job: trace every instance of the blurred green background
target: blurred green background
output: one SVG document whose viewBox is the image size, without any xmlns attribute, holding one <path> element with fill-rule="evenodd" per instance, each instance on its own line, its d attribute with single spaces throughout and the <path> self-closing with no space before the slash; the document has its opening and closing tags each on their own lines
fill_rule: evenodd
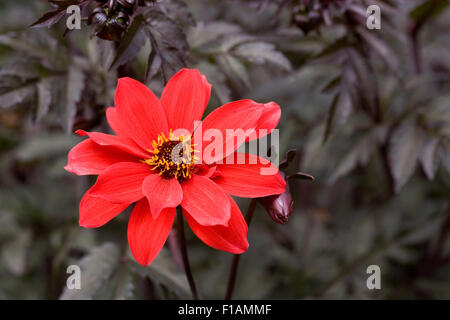
<svg viewBox="0 0 450 320">
<path fill-rule="evenodd" d="M 27 28 L 52 7 L 45 1 L 0 1 L 0 299 L 165 299 L 190 298 L 189 290 L 182 270 L 173 260 L 167 247 L 149 268 L 138 266 L 130 256 L 126 240 L 127 211 L 100 229 L 85 229 L 78 226 L 78 205 L 82 195 L 95 180 L 91 177 L 77 177 L 64 171 L 68 150 L 80 140 L 72 133 L 77 129 L 108 132 L 103 113 L 113 102 L 117 77 L 127 75 L 146 83 L 159 95 L 167 77 L 184 65 L 199 69 L 214 86 L 208 111 L 232 100 L 248 98 L 263 102 L 273 100 L 283 108 L 280 124 L 280 155 L 297 148 L 298 154 L 286 172 L 303 171 L 315 176 L 315 181 L 291 180 L 290 184 L 295 210 L 286 224 L 280 225 L 271 220 L 259 204 L 249 232 L 250 249 L 242 256 L 234 297 L 245 299 L 293 299 L 316 298 L 359 299 L 450 299 L 450 26 L 449 1 L 337 1 L 315 0 L 244 1 L 170 0 L 145 2 L 149 9 L 145 26 L 130 21 L 130 26 L 117 43 L 90 36 L 94 26 L 83 26 L 63 37 L 65 25 L 64 19 L 48 28 Z M 232 255 L 209 248 L 186 229 L 191 265 L 202 298 L 223 299 Z M 71 263 L 82 266 L 82 290 L 66 290 L 67 268 Z M 381 9 L 381 29 L 369 30 L 366 26 L 366 7 L 376 3 Z M 381 290 L 368 290 L 366 268 L 373 263 L 381 267 Z M 250 201 L 240 198 L 238 203 L 244 213 Z M 92 9 L 93 2 L 82 11 L 87 18 Z"/>
</svg>

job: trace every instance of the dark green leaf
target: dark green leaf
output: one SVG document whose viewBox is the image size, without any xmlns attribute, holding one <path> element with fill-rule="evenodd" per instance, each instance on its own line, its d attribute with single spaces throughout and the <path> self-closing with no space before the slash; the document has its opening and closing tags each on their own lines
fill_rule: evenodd
<svg viewBox="0 0 450 320">
<path fill-rule="evenodd" d="M 81 268 L 81 289 L 69 289 L 66 285 L 60 297 L 61 300 L 80 300 L 91 299 L 103 284 L 113 273 L 116 268 L 119 261 L 119 250 L 113 243 L 106 243 L 102 245 L 94 248 L 76 264 Z"/>
<path fill-rule="evenodd" d="M 189 54 L 189 46 L 187 42 L 186 37 L 182 29 L 171 19 L 156 7 L 150 7 L 145 11 L 144 16 L 147 22 L 145 29 L 151 39 L 152 50 L 154 50 L 161 60 L 161 64 L 160 69 L 166 82 L 178 69 L 185 66 L 185 62 Z"/>
<path fill-rule="evenodd" d="M 35 94 L 35 85 L 33 84 L 28 84 L 22 87 L 16 88 L 15 88 L 1 94 L 0 95 L 0 108 L 8 108 L 26 101 L 34 94 Z"/>
<path fill-rule="evenodd" d="M 231 100 L 231 92 L 226 82 L 227 80 L 225 75 L 220 71 L 216 65 L 209 63 L 205 61 L 201 61 L 200 63 L 195 66 L 200 72 L 206 76 L 208 80 L 212 85 L 212 91 L 216 94 L 220 104 L 225 104 Z"/>
<path fill-rule="evenodd" d="M 359 135 L 352 147 L 339 163 L 336 168 L 332 175 L 330 176 L 329 181 L 332 183 L 336 181 L 347 174 L 352 170 L 358 165 L 367 165 L 372 155 L 380 143 L 384 142 L 386 134 L 386 127 L 382 126 L 372 128 L 367 132 L 363 133 Z"/>
<path fill-rule="evenodd" d="M 448 0 L 427 0 L 422 3 L 414 8 L 410 13 L 410 15 L 416 22 L 423 23 L 425 20 L 430 19 L 439 14 L 447 7 L 449 3 Z"/>
<path fill-rule="evenodd" d="M 63 154 L 74 145 L 74 137 L 69 135 L 60 133 L 61 134 L 49 135 L 39 135 L 29 139 L 24 143 L 19 145 L 15 150 L 17 159 L 24 162 L 31 161 L 38 159 L 48 159 Z"/>
<path fill-rule="evenodd" d="M 158 72 L 160 69 L 162 64 L 162 60 L 159 54 L 157 54 L 157 52 L 152 46 L 148 59 L 145 74 L 145 82 L 149 82 Z"/>
<path fill-rule="evenodd" d="M 2 253 L 3 259 L 6 263 L 7 268 L 15 275 L 21 275 L 25 272 L 27 264 L 27 257 L 29 248 L 32 243 L 31 234 L 30 230 L 20 230 L 14 239 L 6 243 L 3 247 Z"/>
<path fill-rule="evenodd" d="M 59 21 L 65 16 L 67 15 L 66 10 L 66 8 L 61 8 L 54 10 L 46 13 L 29 27 L 34 28 L 47 27 L 49 28 L 55 24 Z"/>
<path fill-rule="evenodd" d="M 123 261 L 117 273 L 116 279 L 115 279 L 117 283 L 114 292 L 114 300 L 126 300 L 133 299 L 134 295 L 135 285 L 134 286 L 135 277 L 130 268 L 127 261 Z"/>
<path fill-rule="evenodd" d="M 111 65 L 110 70 L 126 63 L 132 59 L 138 54 L 141 49 L 145 44 L 147 40 L 145 33 L 143 30 L 143 26 L 145 23 L 145 18 L 141 15 L 137 15 L 133 20 L 133 21 L 127 30 L 122 39 L 115 58 Z"/>
<path fill-rule="evenodd" d="M 250 62 L 259 64 L 270 63 L 285 71 L 291 70 L 291 65 L 288 59 L 280 52 L 276 50 L 274 45 L 269 43 L 261 42 L 248 42 L 250 43 L 245 43 L 238 46 L 232 52 L 237 56 L 245 59 Z"/>
<path fill-rule="evenodd" d="M 349 92 L 342 86 L 341 92 L 334 97 L 328 113 L 325 133 L 323 141 L 325 143 L 334 130 L 338 129 L 342 125 L 344 124 L 350 115 L 352 110 L 352 101 Z"/>
<path fill-rule="evenodd" d="M 395 191 L 399 192 L 409 179 L 413 173 L 417 165 L 420 150 L 421 150 L 424 137 L 422 131 L 418 128 L 413 120 L 406 120 L 394 131 L 390 142 L 388 154 L 389 162 L 391 170 L 395 183 Z"/>
<path fill-rule="evenodd" d="M 389 45 L 386 41 L 376 36 L 374 33 L 370 32 L 364 28 L 358 28 L 358 32 L 362 35 L 363 39 L 370 45 L 374 52 L 374 53 L 378 55 L 382 60 L 396 75 L 400 75 L 400 65 L 399 60 L 397 54 Z"/>
<path fill-rule="evenodd" d="M 252 86 L 247 71 L 245 67 L 239 59 L 231 55 L 227 54 L 222 54 L 216 58 L 227 76 L 235 82 L 238 86 L 243 85 L 248 88 Z"/>
<path fill-rule="evenodd" d="M 423 144 L 422 149 L 419 154 L 419 159 L 423 169 L 428 179 L 430 180 L 434 179 L 435 174 L 439 165 L 439 159 L 438 155 L 439 147 L 439 139 L 436 137 L 427 137 Z"/>
<path fill-rule="evenodd" d="M 192 298 L 186 277 L 183 273 L 177 270 L 170 256 L 166 252 L 162 251 L 154 261 L 149 266 L 145 267 L 140 265 L 133 260 L 129 262 L 134 271 L 143 276 L 148 277 L 158 283 L 163 285 L 183 299 L 190 299 Z"/>
<path fill-rule="evenodd" d="M 64 17 L 68 15 L 67 12 L 67 8 L 72 5 L 77 5 L 81 7 L 85 6 L 95 0 L 52 0 L 54 1 L 49 1 L 58 7 L 54 10 L 50 11 L 46 13 L 29 27 L 34 28 L 48 27 L 49 28 L 55 24 L 59 21 Z"/>
<path fill-rule="evenodd" d="M 51 79 L 44 79 L 37 84 L 38 100 L 38 105 L 36 115 L 36 121 L 39 121 L 38 122 L 48 113 L 50 106 L 52 98 L 52 84 Z"/>
<path fill-rule="evenodd" d="M 164 13 L 173 20 L 187 27 L 190 26 L 195 26 L 195 21 L 185 1 L 179 0 L 168 0 L 157 3 Z"/>
<path fill-rule="evenodd" d="M 64 124 L 67 130 L 67 132 L 71 132 L 73 127 L 75 116 L 77 112 L 77 104 L 80 100 L 83 91 L 85 86 L 85 77 L 83 71 L 79 67 L 75 65 L 71 65 L 67 71 L 66 94 L 65 108 L 64 119 Z"/>
</svg>

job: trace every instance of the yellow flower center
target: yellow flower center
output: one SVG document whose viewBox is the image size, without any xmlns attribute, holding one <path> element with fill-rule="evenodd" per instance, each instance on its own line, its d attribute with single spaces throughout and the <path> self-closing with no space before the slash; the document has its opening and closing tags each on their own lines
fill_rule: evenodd
<svg viewBox="0 0 450 320">
<path fill-rule="evenodd" d="M 166 179 L 174 178 L 180 181 L 190 179 L 195 169 L 194 161 L 199 158 L 195 156 L 195 152 L 198 152 L 191 143 L 191 136 L 186 137 L 180 136 L 176 138 L 173 134 L 171 129 L 167 138 L 164 133 L 159 134 L 157 140 L 153 141 L 152 144 L 153 150 L 147 150 L 153 154 L 151 158 L 143 160 L 143 162 L 151 166 L 153 170 L 157 171 L 159 175 Z"/>
</svg>

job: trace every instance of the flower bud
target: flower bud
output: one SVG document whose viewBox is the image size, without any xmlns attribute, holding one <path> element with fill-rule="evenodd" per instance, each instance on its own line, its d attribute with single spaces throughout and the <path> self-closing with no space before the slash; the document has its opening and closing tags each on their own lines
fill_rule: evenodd
<svg viewBox="0 0 450 320">
<path fill-rule="evenodd" d="M 278 223 L 283 224 L 288 220 L 293 210 L 293 202 L 288 182 L 287 181 L 286 176 L 281 170 L 280 173 L 286 181 L 286 188 L 283 193 L 278 195 L 274 195 L 258 199 L 264 207 L 268 213 L 272 220 Z"/>
<path fill-rule="evenodd" d="M 287 177 L 283 170 L 285 170 L 293 160 L 297 154 L 296 150 L 292 149 L 287 152 L 285 157 L 283 161 L 279 164 L 280 173 L 286 182 L 286 189 L 282 194 L 269 196 L 257 199 L 264 207 L 268 213 L 272 220 L 278 223 L 283 224 L 288 220 L 293 210 L 293 201 L 289 186 L 289 179 L 299 179 L 314 180 L 314 177 L 308 174 L 300 172 L 297 172 Z"/>
<path fill-rule="evenodd" d="M 93 9 L 89 19 L 89 24 L 92 24 L 92 34 L 102 39 L 111 41 L 120 42 L 124 32 L 128 27 L 130 21 L 130 17 L 133 13 L 135 2 L 134 0 L 118 0 L 116 1 L 110 1 Z"/>
</svg>

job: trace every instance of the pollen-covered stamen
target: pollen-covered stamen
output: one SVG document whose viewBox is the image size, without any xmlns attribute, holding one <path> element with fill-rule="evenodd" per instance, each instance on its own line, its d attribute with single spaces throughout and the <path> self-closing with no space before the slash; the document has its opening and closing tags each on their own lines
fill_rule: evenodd
<svg viewBox="0 0 450 320">
<path fill-rule="evenodd" d="M 157 171 L 159 175 L 167 179 L 174 178 L 180 180 L 190 179 L 195 169 L 194 163 L 199 158 L 194 154 L 199 151 L 194 149 L 194 145 L 191 144 L 191 136 L 185 137 L 181 136 L 176 138 L 170 130 L 168 138 L 164 133 L 159 134 L 157 140 L 152 142 L 153 150 L 147 150 L 154 155 L 149 159 L 145 159 L 143 162 L 151 166 L 153 170 Z"/>
</svg>

